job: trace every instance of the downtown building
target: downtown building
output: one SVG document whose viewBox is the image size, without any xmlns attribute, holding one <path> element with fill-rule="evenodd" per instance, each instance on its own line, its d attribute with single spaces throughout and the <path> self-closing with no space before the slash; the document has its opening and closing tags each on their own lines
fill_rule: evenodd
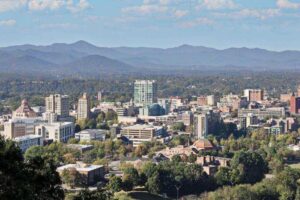
<svg viewBox="0 0 300 200">
<path fill-rule="evenodd" d="M 79 98 L 78 102 L 77 115 L 77 119 L 80 120 L 89 119 L 90 115 L 90 103 L 89 98 L 87 94 L 88 93 L 84 93 L 82 97 L 80 98 Z"/>
<path fill-rule="evenodd" d="M 293 114 L 299 114 L 300 112 L 300 97 L 296 97 L 294 93 L 293 93 L 290 99 L 290 112 Z"/>
<path fill-rule="evenodd" d="M 260 89 L 245 89 L 244 92 L 244 96 L 248 99 L 246 100 L 250 102 L 254 101 L 259 102 L 259 101 L 263 101 L 264 95 L 264 91 Z"/>
<path fill-rule="evenodd" d="M 69 111 L 69 98 L 67 95 L 53 94 L 48 97 L 45 98 L 46 111 L 43 115 L 44 119 L 51 123 L 51 122 L 62 121 L 66 121 L 70 120 Z"/>
<path fill-rule="evenodd" d="M 134 103 L 136 106 L 140 106 L 142 107 L 152 105 L 152 104 L 157 102 L 157 84 L 155 80 L 136 80 L 134 84 Z"/>
</svg>

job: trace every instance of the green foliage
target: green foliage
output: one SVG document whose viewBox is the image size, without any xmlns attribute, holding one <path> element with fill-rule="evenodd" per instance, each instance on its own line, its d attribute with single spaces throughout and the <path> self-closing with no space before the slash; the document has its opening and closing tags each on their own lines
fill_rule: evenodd
<svg viewBox="0 0 300 200">
<path fill-rule="evenodd" d="M 177 122 L 172 125 L 172 130 L 177 131 L 184 131 L 185 130 L 185 126 L 183 122 Z"/>
<path fill-rule="evenodd" d="M 233 187 L 224 187 L 217 190 L 213 192 L 207 193 L 209 194 L 202 198 L 204 200 L 235 199 L 243 199 L 272 200 L 291 200 L 299 198 L 299 186 L 297 181 L 300 177 L 300 171 L 287 168 L 278 174 L 277 174 L 275 178 L 270 179 L 266 179 L 253 185 L 237 185 Z"/>
<path fill-rule="evenodd" d="M 131 167 L 127 167 L 123 169 L 123 176 L 122 180 L 123 182 L 123 186 L 124 190 L 129 191 L 133 189 L 133 187 L 138 186 L 140 182 L 140 177 L 138 172 L 135 168 Z"/>
<path fill-rule="evenodd" d="M 50 199 L 64 199 L 64 193 L 61 187 L 61 182 L 58 174 L 56 171 L 56 167 L 51 159 L 46 160 L 39 156 L 33 157 L 29 156 L 27 161 L 23 163 L 23 157 L 20 149 L 16 147 L 15 143 L 11 141 L 5 141 L 0 137 L 0 189 L 0 199 L 22 199 L 27 200 Z"/>
<path fill-rule="evenodd" d="M 109 190 L 113 193 L 115 193 L 121 191 L 122 187 L 122 180 L 121 178 L 116 176 L 112 176 L 111 178 L 110 176 L 109 182 L 107 186 Z"/>
<path fill-rule="evenodd" d="M 113 197 L 112 196 L 109 192 L 103 190 L 89 191 L 87 188 L 86 190 L 82 190 L 72 199 L 75 200 L 109 200 Z"/>
<path fill-rule="evenodd" d="M 256 152 L 249 152 L 242 151 L 235 153 L 235 154 L 231 162 L 232 174 L 232 178 L 233 182 L 238 183 L 250 183 L 252 184 L 257 182 L 263 179 L 264 175 L 267 171 L 267 164 L 260 154 Z"/>
<path fill-rule="evenodd" d="M 145 176 L 145 185 L 148 191 L 155 194 L 159 194 L 166 193 L 168 196 L 175 197 L 177 193 L 175 186 L 181 186 L 180 191 L 180 195 L 199 194 L 206 190 L 213 190 L 216 186 L 214 180 L 206 175 L 203 171 L 202 166 L 195 164 L 190 164 L 182 162 L 174 163 L 172 160 L 167 162 L 162 162 L 157 165 L 149 164 L 144 165 L 141 171 L 141 176 Z"/>
</svg>

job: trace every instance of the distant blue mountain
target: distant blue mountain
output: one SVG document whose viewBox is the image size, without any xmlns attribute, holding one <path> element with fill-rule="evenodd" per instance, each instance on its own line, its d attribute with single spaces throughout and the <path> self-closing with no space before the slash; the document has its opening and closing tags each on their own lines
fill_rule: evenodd
<svg viewBox="0 0 300 200">
<path fill-rule="evenodd" d="M 134 48 L 130 47 L 115 47 L 111 48 L 105 47 L 98 47 L 84 41 L 79 41 L 71 44 L 57 43 L 47 46 L 23 45 L 6 47 L 0 48 L 0 71 L 8 71 L 12 72 L 17 71 L 32 73 L 38 71 L 47 73 L 62 74 L 91 74 L 116 73 L 131 73 L 144 71 L 153 70 L 157 71 L 162 70 L 166 71 L 171 70 L 183 69 L 187 70 L 191 69 L 196 70 L 225 70 L 229 69 L 254 70 L 270 70 L 293 69 L 300 69 L 300 51 L 286 51 L 278 52 L 255 48 L 256 49 L 244 48 L 232 48 L 221 50 L 199 46 L 184 45 L 177 47 L 164 49 L 158 48 L 154 48 L 138 47 Z"/>
</svg>

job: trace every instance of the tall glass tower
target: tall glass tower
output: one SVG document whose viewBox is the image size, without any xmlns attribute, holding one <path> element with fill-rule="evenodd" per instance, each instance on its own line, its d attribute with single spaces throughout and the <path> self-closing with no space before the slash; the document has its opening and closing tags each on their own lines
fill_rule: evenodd
<svg viewBox="0 0 300 200">
<path fill-rule="evenodd" d="M 147 106 L 157 102 L 157 84 L 155 80 L 136 80 L 134 84 L 134 104 L 138 106 Z"/>
</svg>

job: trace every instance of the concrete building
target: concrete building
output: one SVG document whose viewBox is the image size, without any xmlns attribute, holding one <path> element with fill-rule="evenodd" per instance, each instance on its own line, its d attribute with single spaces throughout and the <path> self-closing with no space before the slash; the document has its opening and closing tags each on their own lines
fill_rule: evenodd
<svg viewBox="0 0 300 200">
<path fill-rule="evenodd" d="M 33 118 L 37 117 L 37 115 L 29 105 L 27 100 L 25 99 L 23 100 L 22 101 L 20 107 L 12 113 L 12 119 L 20 119 L 29 118 Z"/>
<path fill-rule="evenodd" d="M 300 113 L 300 97 L 296 97 L 294 93 L 293 93 L 290 99 L 290 111 L 292 114 L 296 114 Z"/>
<path fill-rule="evenodd" d="M 195 138 L 200 139 L 202 139 L 206 137 L 208 133 L 208 120 L 206 114 L 195 114 L 194 117 L 194 134 Z"/>
<path fill-rule="evenodd" d="M 164 130 L 163 127 L 158 126 L 146 125 L 141 125 L 137 124 L 137 125 L 130 126 L 122 128 L 121 133 L 121 135 L 126 137 L 133 142 L 133 146 L 136 147 L 140 144 L 144 142 L 149 142 L 154 140 L 155 138 L 156 137 L 161 136 L 164 134 Z"/>
<path fill-rule="evenodd" d="M 207 98 L 207 105 L 210 106 L 215 106 L 216 102 L 215 97 L 214 95 L 208 95 Z"/>
<path fill-rule="evenodd" d="M 79 97 L 78 105 L 77 114 L 77 118 L 78 120 L 89 119 L 90 115 L 90 105 L 89 98 L 87 94 L 88 93 L 84 93 L 82 97 L 80 99 Z"/>
<path fill-rule="evenodd" d="M 47 113 L 54 113 L 56 114 L 58 118 L 64 118 L 69 117 L 69 98 L 67 95 L 53 94 L 48 97 L 45 98 L 46 112 Z"/>
<path fill-rule="evenodd" d="M 157 102 L 157 84 L 155 80 L 136 80 L 134 84 L 134 104 L 138 106 L 147 106 Z"/>
<path fill-rule="evenodd" d="M 34 135 L 35 133 L 35 126 L 44 122 L 39 118 L 27 118 L 23 119 L 15 119 L 4 123 L 4 129 L 3 134 L 6 139 L 13 139 L 17 137 L 28 135 Z"/>
<path fill-rule="evenodd" d="M 24 152 L 29 148 L 33 146 L 43 146 L 43 140 L 42 136 L 36 135 L 27 135 L 23 136 L 17 137 L 13 139 L 17 144 L 22 151 L 23 152 Z"/>
<path fill-rule="evenodd" d="M 127 116 L 128 114 L 128 110 L 127 109 L 122 107 L 118 107 L 117 109 L 116 107 L 116 112 L 118 116 Z"/>
<path fill-rule="evenodd" d="M 290 102 L 290 101 L 292 94 L 288 93 L 290 94 L 281 94 L 280 97 L 280 101 L 283 102 Z"/>
<path fill-rule="evenodd" d="M 182 113 L 178 116 L 180 121 L 181 119 L 182 121 L 183 122 L 185 126 L 191 126 L 193 123 L 193 113 L 189 111 L 187 111 Z"/>
<path fill-rule="evenodd" d="M 102 92 L 100 90 L 97 94 L 97 100 L 101 102 L 102 100 Z"/>
<path fill-rule="evenodd" d="M 245 89 L 244 92 L 244 96 L 248 98 L 246 99 L 251 102 L 252 101 L 262 101 L 264 97 L 264 93 L 263 90 L 259 89 Z"/>
<path fill-rule="evenodd" d="M 201 96 L 197 97 L 197 105 L 200 106 L 206 106 L 207 104 L 207 97 L 205 96 Z"/>
<path fill-rule="evenodd" d="M 274 108 L 258 109 L 239 109 L 238 112 L 238 117 L 245 117 L 252 114 L 254 116 L 256 116 L 261 119 L 261 118 L 270 117 L 284 117 L 285 115 L 285 111 L 284 107 L 272 107 Z"/>
<path fill-rule="evenodd" d="M 70 122 L 55 122 L 57 123 L 45 124 L 41 124 L 36 126 L 35 129 L 35 134 L 38 135 L 42 136 L 44 139 L 45 140 L 51 140 L 61 142 L 67 142 L 69 139 L 74 137 L 75 136 L 74 129 L 74 123 Z"/>
<path fill-rule="evenodd" d="M 56 171 L 61 175 L 62 174 L 64 170 L 68 170 L 75 169 L 80 176 L 77 177 L 81 180 L 77 180 L 77 181 L 82 183 L 86 185 L 86 186 L 90 186 L 95 184 L 103 179 L 105 174 L 105 169 L 103 165 L 91 165 L 80 162 L 75 163 L 77 164 L 70 164 L 59 167 L 58 167 Z"/>
<path fill-rule="evenodd" d="M 96 140 L 105 141 L 106 135 L 108 132 L 107 130 L 95 129 L 85 129 L 87 130 L 83 130 L 75 134 L 75 138 L 81 141 L 85 141 L 89 142 L 93 140 Z"/>
</svg>

